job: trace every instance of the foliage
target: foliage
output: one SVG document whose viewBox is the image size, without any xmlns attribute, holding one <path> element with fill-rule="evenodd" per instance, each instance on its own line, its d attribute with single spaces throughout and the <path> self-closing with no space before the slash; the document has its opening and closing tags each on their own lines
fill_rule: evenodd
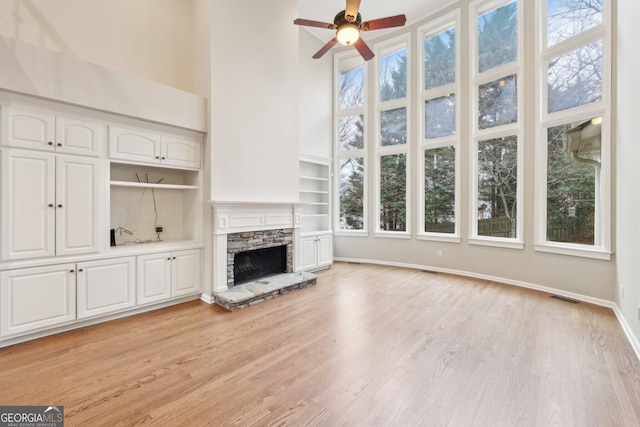
<svg viewBox="0 0 640 427">
<path fill-rule="evenodd" d="M 547 239 L 551 241 L 562 241 L 575 243 L 594 244 L 595 181 L 596 169 L 594 165 L 579 163 L 572 159 L 567 149 L 567 131 L 571 125 L 563 125 L 554 127 L 548 129 L 547 194 Z"/>
<path fill-rule="evenodd" d="M 492 68 L 517 60 L 517 10 L 516 3 L 513 2 L 483 15 L 478 18 L 478 30 L 479 72 L 483 72 Z"/>
<path fill-rule="evenodd" d="M 455 232 L 455 147 L 443 147 L 425 151 L 425 232 L 446 232 L 451 233 Z"/>
<path fill-rule="evenodd" d="M 454 28 L 424 39 L 424 54 L 425 62 L 424 66 L 425 72 L 425 77 L 424 88 L 428 90 L 433 88 L 438 87 L 455 82 L 456 62 L 455 48 L 456 44 Z"/>
<path fill-rule="evenodd" d="M 364 162 L 362 158 L 349 158 L 340 161 L 340 186 L 339 190 L 340 210 L 340 228 L 344 230 L 362 230 L 364 227 L 364 202 L 365 198 L 364 191 Z"/>
<path fill-rule="evenodd" d="M 516 136 L 480 141 L 478 145 L 478 213 L 488 210 L 492 219 L 503 218 L 509 220 L 511 224 L 511 234 L 507 237 L 516 238 L 517 200 L 517 155 L 518 149 Z"/>
<path fill-rule="evenodd" d="M 380 161 L 380 229 L 390 231 L 406 231 L 406 154 L 396 154 L 381 156 Z"/>
</svg>

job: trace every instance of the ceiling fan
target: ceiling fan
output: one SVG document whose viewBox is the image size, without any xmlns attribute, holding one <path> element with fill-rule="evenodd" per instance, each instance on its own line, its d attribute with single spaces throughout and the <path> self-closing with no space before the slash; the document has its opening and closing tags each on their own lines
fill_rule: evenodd
<svg viewBox="0 0 640 427">
<path fill-rule="evenodd" d="M 323 28 L 336 30 L 336 36 L 320 49 L 317 53 L 313 55 L 313 59 L 319 59 L 338 42 L 347 46 L 352 45 L 356 48 L 363 58 L 367 61 L 373 58 L 374 54 L 368 46 L 360 36 L 360 31 L 369 31 L 402 26 L 406 23 L 406 16 L 403 14 L 362 22 L 362 18 L 358 10 L 360 5 L 361 0 L 346 0 L 346 8 L 335 16 L 333 24 L 299 18 L 294 20 L 294 24 L 299 25 Z"/>
</svg>

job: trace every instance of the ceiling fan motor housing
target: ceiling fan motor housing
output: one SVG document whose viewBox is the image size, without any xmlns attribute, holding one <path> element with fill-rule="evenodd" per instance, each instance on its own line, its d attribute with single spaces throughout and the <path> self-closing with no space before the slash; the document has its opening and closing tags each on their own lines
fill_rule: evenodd
<svg viewBox="0 0 640 427">
<path fill-rule="evenodd" d="M 355 24 L 359 28 L 362 21 L 361 15 L 362 14 L 358 13 L 354 20 L 354 17 L 350 15 L 347 18 L 345 15 L 345 9 L 336 15 L 334 19 L 334 23 L 338 29 L 343 25 L 348 24 Z"/>
</svg>

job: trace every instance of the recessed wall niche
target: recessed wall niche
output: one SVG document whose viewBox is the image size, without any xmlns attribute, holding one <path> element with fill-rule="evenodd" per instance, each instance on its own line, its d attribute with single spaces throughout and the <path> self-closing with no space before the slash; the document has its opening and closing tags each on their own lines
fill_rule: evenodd
<svg viewBox="0 0 640 427">
<path fill-rule="evenodd" d="M 114 230 L 116 246 L 151 243 L 163 241 L 192 241 L 198 239 L 199 233 L 197 226 L 199 183 L 198 171 L 194 171 L 115 163 L 110 164 L 110 228 Z"/>
</svg>

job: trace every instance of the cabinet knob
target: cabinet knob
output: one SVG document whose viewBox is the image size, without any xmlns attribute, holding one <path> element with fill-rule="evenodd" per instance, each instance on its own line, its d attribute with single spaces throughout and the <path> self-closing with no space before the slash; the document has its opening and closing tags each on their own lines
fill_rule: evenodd
<svg viewBox="0 0 640 427">
<path fill-rule="evenodd" d="M 164 156 L 160 158 L 163 160 L 166 158 Z"/>
<path fill-rule="evenodd" d="M 171 260 L 171 257 L 168 257 L 167 260 Z"/>
<path fill-rule="evenodd" d="M 68 272 L 72 273 L 76 272 L 72 269 Z"/>
<path fill-rule="evenodd" d="M 159 156 L 155 156 L 156 160 L 157 159 L 161 158 Z"/>
<path fill-rule="evenodd" d="M 57 143 L 58 148 L 59 147 L 62 147 L 62 143 Z"/>
<path fill-rule="evenodd" d="M 58 204 L 58 208 L 62 208 L 64 206 L 62 204 Z"/>
<path fill-rule="evenodd" d="M 84 269 L 80 268 L 79 267 L 78 272 L 83 272 L 83 270 Z"/>
<path fill-rule="evenodd" d="M 49 140 L 48 145 L 52 146 L 54 144 L 52 143 L 54 142 L 50 141 Z"/>
<path fill-rule="evenodd" d="M 172 259 L 176 259 L 176 257 L 174 255 Z"/>
<path fill-rule="evenodd" d="M 54 208 L 54 204 L 50 203 L 48 206 L 52 208 L 53 206 Z"/>
</svg>

